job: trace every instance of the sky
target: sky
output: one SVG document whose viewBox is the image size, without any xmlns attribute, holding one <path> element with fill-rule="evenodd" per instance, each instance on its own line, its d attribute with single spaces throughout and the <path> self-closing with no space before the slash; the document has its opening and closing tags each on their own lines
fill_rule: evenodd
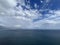
<svg viewBox="0 0 60 45">
<path fill-rule="evenodd" d="M 60 29 L 60 7 L 59 3 L 60 5 L 60 0 L 27 0 L 29 1 L 23 0 L 0 0 L 0 26 L 3 26 L 8 28 L 19 29 L 17 28 L 24 29 Z"/>
</svg>

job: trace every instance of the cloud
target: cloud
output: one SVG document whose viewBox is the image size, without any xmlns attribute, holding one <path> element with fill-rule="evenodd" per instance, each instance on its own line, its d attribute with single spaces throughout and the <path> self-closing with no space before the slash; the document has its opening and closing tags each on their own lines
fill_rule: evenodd
<svg viewBox="0 0 60 45">
<path fill-rule="evenodd" d="M 24 10 L 23 9 L 22 6 L 26 6 L 24 3 L 24 0 L 18 0 L 16 1 L 16 0 L 10 0 L 10 1 L 9 0 L 6 0 L 4 1 L 4 0 L 0 0 L 1 3 L 0 3 L 0 21 L 1 23 L 0 23 L 0 26 L 4 25 L 5 27 L 14 28 L 15 29 L 15 28 L 20 28 L 20 29 L 60 29 L 60 21 L 59 20 L 60 20 L 60 13 L 59 12 L 60 12 L 60 10 L 49 10 L 49 12 L 47 14 L 44 14 L 46 16 L 43 18 L 43 16 L 42 16 L 43 14 L 36 9 L 31 9 L 29 8 L 29 10 L 26 9 Z M 21 1 L 19 2 L 21 5 L 19 5 L 19 7 L 16 7 L 17 4 L 16 5 L 17 1 Z M 34 20 L 36 20 L 37 19 L 38 21 L 36 21 L 34 22 Z M 23 3 L 20 3 L 23 2 Z M 46 17 L 48 17 L 46 18 Z M 40 19 L 40 18 L 42 18 Z M 23 4 L 23 5 L 22 4 Z M 28 6 L 27 6 L 28 7 Z M 40 11 L 41 11 L 41 10 Z M 39 20 L 38 19 L 39 19 Z"/>
</svg>

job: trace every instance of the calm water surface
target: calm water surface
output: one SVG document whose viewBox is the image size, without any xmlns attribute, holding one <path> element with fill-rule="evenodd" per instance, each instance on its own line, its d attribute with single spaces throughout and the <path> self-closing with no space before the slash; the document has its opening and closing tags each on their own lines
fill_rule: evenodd
<svg viewBox="0 0 60 45">
<path fill-rule="evenodd" d="M 60 45 L 60 30 L 5 30 L 3 31 L 4 30 L 0 31 L 0 45 Z"/>
</svg>

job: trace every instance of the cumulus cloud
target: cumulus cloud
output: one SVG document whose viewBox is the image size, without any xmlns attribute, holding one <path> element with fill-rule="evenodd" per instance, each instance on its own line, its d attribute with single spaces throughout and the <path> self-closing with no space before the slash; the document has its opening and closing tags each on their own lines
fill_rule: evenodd
<svg viewBox="0 0 60 45">
<path fill-rule="evenodd" d="M 60 20 L 59 22 L 60 18 L 60 12 L 59 14 L 60 10 L 49 10 L 49 12 L 45 14 L 44 15 L 45 15 L 43 19 L 43 16 L 42 17 L 43 14 L 41 12 L 42 11 L 44 10 L 40 10 L 40 11 L 40 13 L 37 9 L 30 9 L 29 7 L 29 10 L 25 9 L 24 11 L 22 7 L 23 6 L 25 6 L 26 8 L 26 5 L 24 4 L 24 0 L 12 0 L 8 1 L 10 0 L 7 0 L 3 1 L 5 0 L 0 0 L 0 26 L 4 26 L 7 27 L 12 28 L 16 29 L 14 28 L 27 29 L 60 29 Z M 16 7 L 17 3 L 18 1 L 20 3 L 19 7 Z M 34 20 L 38 20 L 39 21 L 34 21 Z M 28 7 L 27 5 L 27 7 L 27 9 Z M 47 1 L 48 3 L 48 0 Z"/>
</svg>

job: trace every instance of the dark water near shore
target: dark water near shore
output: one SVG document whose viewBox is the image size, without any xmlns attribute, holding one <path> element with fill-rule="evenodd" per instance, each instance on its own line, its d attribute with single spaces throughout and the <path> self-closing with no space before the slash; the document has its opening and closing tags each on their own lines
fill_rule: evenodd
<svg viewBox="0 0 60 45">
<path fill-rule="evenodd" d="M 4 30 L 0 31 L 0 45 L 60 45 L 60 30 L 5 30 L 3 31 Z"/>
</svg>

